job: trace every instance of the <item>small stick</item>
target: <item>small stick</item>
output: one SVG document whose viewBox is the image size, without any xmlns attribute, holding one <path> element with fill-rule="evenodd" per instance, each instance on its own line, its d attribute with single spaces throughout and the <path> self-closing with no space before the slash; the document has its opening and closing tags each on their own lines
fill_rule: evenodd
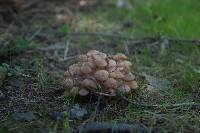
<svg viewBox="0 0 200 133">
<path fill-rule="evenodd" d="M 69 50 L 69 40 L 67 40 L 66 43 L 65 51 L 64 52 L 64 56 L 63 60 L 66 60 L 67 59 L 67 55 Z"/>
<path fill-rule="evenodd" d="M 129 55 L 130 54 L 129 49 L 127 43 L 127 41 L 124 45 L 126 54 Z"/>
<path fill-rule="evenodd" d="M 143 133 L 149 133 L 149 130 L 145 125 L 141 124 L 131 124 L 117 123 L 101 122 L 89 122 L 85 124 L 82 130 L 79 130 L 79 133 L 138 133 L 136 132 Z"/>
<path fill-rule="evenodd" d="M 151 43 L 156 41 L 165 39 L 169 41 L 169 42 L 173 42 L 190 43 L 195 44 L 199 46 L 200 46 L 200 39 L 189 39 L 175 38 L 167 36 L 150 37 L 140 38 L 141 39 L 137 38 L 133 38 L 128 36 L 125 36 L 120 34 L 110 33 L 94 32 L 70 32 L 72 33 L 68 33 L 67 36 L 71 37 L 82 36 L 94 36 L 98 37 L 99 36 L 107 38 L 114 38 L 124 40 L 130 41 L 131 44 L 148 43 L 152 42 Z M 58 31 L 52 30 L 48 32 L 43 32 L 43 34 L 39 34 L 38 36 L 43 36 L 47 34 L 52 33 L 59 35 L 60 33 Z"/>
<path fill-rule="evenodd" d="M 184 107 L 200 108 L 200 103 L 190 102 L 186 103 L 182 103 L 170 104 L 159 105 L 155 104 L 156 105 L 150 105 L 144 104 L 133 102 L 126 98 L 127 97 L 122 96 L 122 99 L 132 104 L 137 107 L 146 108 L 163 108 L 161 107 L 169 108 Z"/>
</svg>

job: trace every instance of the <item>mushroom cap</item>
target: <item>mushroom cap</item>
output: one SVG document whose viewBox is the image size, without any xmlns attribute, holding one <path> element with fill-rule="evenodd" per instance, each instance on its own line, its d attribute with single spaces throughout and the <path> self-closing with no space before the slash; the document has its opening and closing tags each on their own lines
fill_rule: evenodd
<svg viewBox="0 0 200 133">
<path fill-rule="evenodd" d="M 86 62 L 87 60 L 87 55 L 81 54 L 83 55 L 79 55 L 77 58 L 77 61 L 80 62 Z"/>
<path fill-rule="evenodd" d="M 66 78 L 68 79 L 65 79 L 63 83 L 66 88 L 69 89 L 73 87 L 74 83 L 72 79 L 70 78 Z"/>
<path fill-rule="evenodd" d="M 104 70 L 99 70 L 95 72 L 94 77 L 99 81 L 106 81 L 104 80 L 108 79 L 109 75 L 108 71 Z"/>
<path fill-rule="evenodd" d="M 118 85 L 116 80 L 112 78 L 108 78 L 103 84 L 105 88 L 106 87 L 108 89 L 113 89 L 117 88 L 117 84 Z"/>
<path fill-rule="evenodd" d="M 124 71 L 124 67 L 116 67 L 116 71 L 120 71 L 120 72 Z"/>
<path fill-rule="evenodd" d="M 137 82 L 135 81 L 129 81 L 131 82 L 126 82 L 127 85 L 132 89 L 136 89 L 138 86 Z"/>
<path fill-rule="evenodd" d="M 119 61 L 118 63 L 117 61 L 117 66 L 120 67 L 128 67 L 132 66 L 132 63 L 129 61 Z"/>
<path fill-rule="evenodd" d="M 131 73 L 126 74 L 123 79 L 126 81 L 131 81 L 135 80 L 135 75 L 134 75 L 130 72 Z"/>
<path fill-rule="evenodd" d="M 122 93 L 130 93 L 131 92 L 131 88 L 127 85 L 124 85 L 120 87 L 116 89 L 118 90 L 118 91 Z"/>
<path fill-rule="evenodd" d="M 109 75 L 109 77 L 117 79 L 121 79 L 125 76 L 124 75 L 122 72 L 118 71 L 113 71 L 115 72 L 111 72 Z"/>
<path fill-rule="evenodd" d="M 64 76 L 66 77 L 70 77 L 71 75 L 69 71 L 68 70 L 64 72 Z"/>
<path fill-rule="evenodd" d="M 89 63 L 87 62 L 88 63 L 83 63 L 80 69 L 81 72 L 85 74 L 91 73 L 92 71 L 92 69 Z"/>
<path fill-rule="evenodd" d="M 83 96 L 87 96 L 89 93 L 90 92 L 85 89 L 80 89 L 79 91 L 79 95 Z"/>
<path fill-rule="evenodd" d="M 95 50 L 92 50 L 88 52 L 87 55 L 87 56 L 95 58 L 96 57 L 100 57 L 104 59 L 108 58 L 107 57 L 107 55 L 106 54 Z"/>
<path fill-rule="evenodd" d="M 129 72 L 132 65 L 132 63 L 128 61 L 121 61 L 117 63 L 118 68 L 124 67 L 123 68 L 123 72 L 128 73 Z"/>
<path fill-rule="evenodd" d="M 121 53 L 117 53 L 117 54 L 113 56 L 113 59 L 117 61 L 122 60 L 127 60 L 128 59 L 127 56 Z"/>
<path fill-rule="evenodd" d="M 89 56 L 95 55 L 96 54 L 100 52 L 96 50 L 91 50 L 89 51 L 88 51 L 86 55 Z"/>
<path fill-rule="evenodd" d="M 90 68 L 94 68 L 95 67 L 94 63 L 90 62 L 84 62 L 83 64 L 90 67 Z"/>
<path fill-rule="evenodd" d="M 76 75 L 80 75 L 81 71 L 80 73 L 80 68 L 78 64 L 74 64 L 70 66 L 69 67 L 69 72 L 72 76 Z"/>
<path fill-rule="evenodd" d="M 105 59 L 101 58 L 96 58 L 94 61 L 95 65 L 100 68 L 106 67 L 107 65 L 107 63 Z"/>
<path fill-rule="evenodd" d="M 110 73 L 116 71 L 116 67 L 111 67 L 107 68 L 108 72 Z"/>
<path fill-rule="evenodd" d="M 88 57 L 87 61 L 88 59 L 88 63 L 89 62 L 94 64 L 94 59 L 92 57 Z"/>
<path fill-rule="evenodd" d="M 100 52 L 95 55 L 97 55 L 104 59 L 108 58 L 107 57 L 107 54 Z"/>
<path fill-rule="evenodd" d="M 109 60 L 108 61 L 108 67 L 116 67 L 116 61 L 111 59 Z"/>
<path fill-rule="evenodd" d="M 89 79 L 84 79 L 81 83 L 82 86 L 86 88 L 97 88 L 97 86 L 95 82 L 93 80 Z"/>
</svg>

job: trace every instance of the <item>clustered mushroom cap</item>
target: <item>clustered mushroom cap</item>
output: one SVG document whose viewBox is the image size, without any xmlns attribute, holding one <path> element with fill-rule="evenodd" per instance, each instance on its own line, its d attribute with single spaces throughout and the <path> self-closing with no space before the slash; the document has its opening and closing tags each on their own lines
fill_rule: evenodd
<svg viewBox="0 0 200 133">
<path fill-rule="evenodd" d="M 100 68 L 103 68 L 107 66 L 107 63 L 105 59 L 98 57 L 99 58 L 95 58 L 94 61 L 95 65 Z"/>
<path fill-rule="evenodd" d="M 108 61 L 108 65 L 109 69 L 111 67 L 116 67 L 116 61 L 111 59 Z"/>
<path fill-rule="evenodd" d="M 95 76 L 96 80 L 100 81 L 104 81 L 108 79 L 109 75 L 108 71 L 104 70 L 99 70 L 94 73 L 94 78 Z"/>
<path fill-rule="evenodd" d="M 91 66 L 87 63 L 83 63 L 80 68 L 80 70 L 83 74 L 87 74 L 92 72 L 92 70 Z"/>
<path fill-rule="evenodd" d="M 135 80 L 135 75 L 131 74 L 133 73 L 127 73 L 129 74 L 124 75 L 123 79 L 126 81 L 131 81 Z"/>
<path fill-rule="evenodd" d="M 130 93 L 131 92 L 131 88 L 127 85 L 124 85 L 122 86 L 118 88 L 117 88 L 119 92 L 124 93 Z"/>
<path fill-rule="evenodd" d="M 64 84 L 66 88 L 72 88 L 74 85 L 74 83 L 72 79 L 68 78 L 64 80 Z"/>
<path fill-rule="evenodd" d="M 89 93 L 89 91 L 85 89 L 80 89 L 79 94 L 79 95 L 84 96 L 88 95 Z"/>
<path fill-rule="evenodd" d="M 83 87 L 90 88 L 97 88 L 97 85 L 96 84 L 93 80 L 89 79 L 84 79 L 81 84 Z"/>
<path fill-rule="evenodd" d="M 101 87 L 103 91 L 107 92 L 111 95 L 115 95 L 119 92 L 120 93 L 127 94 L 131 93 L 131 90 L 137 88 L 137 83 L 135 80 L 135 75 L 132 74 L 130 70 L 132 65 L 133 64 L 129 61 L 127 56 L 121 53 L 119 53 L 113 56 L 107 56 L 107 54 L 100 52 L 96 50 L 90 50 L 86 54 L 82 54 L 77 57 L 77 63 L 73 64 L 74 65 L 69 66 L 69 68 L 64 74 L 65 77 L 64 84 L 67 89 L 71 89 L 70 92 L 74 94 L 78 94 L 82 96 L 84 96 L 88 95 L 90 91 L 96 92 L 94 91 L 99 91 L 99 87 Z"/>
<path fill-rule="evenodd" d="M 137 82 L 135 81 L 130 81 L 125 83 L 132 89 L 136 89 L 138 86 Z"/>
<path fill-rule="evenodd" d="M 87 56 L 88 55 L 80 55 L 77 57 L 77 61 L 80 62 L 84 62 L 88 61 Z"/>
<path fill-rule="evenodd" d="M 113 89 L 117 88 L 117 82 L 114 78 L 110 78 L 108 79 L 103 83 L 104 87 L 108 88 L 109 89 Z"/>
<path fill-rule="evenodd" d="M 123 60 L 127 60 L 128 59 L 127 56 L 121 53 L 117 53 L 117 54 L 113 56 L 113 59 L 117 61 Z"/>
<path fill-rule="evenodd" d="M 118 71 L 113 71 L 115 72 L 111 72 L 110 75 L 111 78 L 121 79 L 124 78 L 124 74 L 122 72 Z"/>
</svg>

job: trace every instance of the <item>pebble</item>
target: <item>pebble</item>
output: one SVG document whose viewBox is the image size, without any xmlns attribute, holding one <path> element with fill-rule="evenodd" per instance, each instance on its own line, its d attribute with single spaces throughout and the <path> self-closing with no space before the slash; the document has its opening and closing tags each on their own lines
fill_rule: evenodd
<svg viewBox="0 0 200 133">
<path fill-rule="evenodd" d="M 87 115 L 88 112 L 87 111 L 85 108 L 81 108 L 79 104 L 75 104 L 70 111 L 70 118 L 75 119 L 80 119 L 84 117 L 86 115 Z"/>
<path fill-rule="evenodd" d="M 5 99 L 5 97 L 4 93 L 0 90 L 0 101 Z"/>
</svg>

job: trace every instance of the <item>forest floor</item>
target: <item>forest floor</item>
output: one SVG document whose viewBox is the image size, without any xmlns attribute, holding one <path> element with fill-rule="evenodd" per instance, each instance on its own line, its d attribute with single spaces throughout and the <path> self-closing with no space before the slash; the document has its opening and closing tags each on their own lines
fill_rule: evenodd
<svg viewBox="0 0 200 133">
<path fill-rule="evenodd" d="M 95 0 L 82 5 L 71 0 L 67 1 L 62 0 L 54 1 L 47 0 L 41 1 L 34 0 L 23 4 L 18 14 L 12 15 L 6 20 L 0 19 L 0 111 L 0 132 L 14 132 L 19 133 L 30 132 L 49 132 L 53 133 L 72 132 L 76 132 L 83 127 L 86 122 L 103 122 L 137 124 L 144 125 L 151 132 L 187 132 L 196 133 L 200 132 L 200 39 L 200 30 L 199 26 L 200 22 L 199 12 L 200 4 L 198 0 L 179 0 L 175 1 L 171 0 L 148 0 L 150 1 L 138 0 L 128 1 L 121 4 L 113 0 L 104 1 L 99 1 Z M 64 88 L 62 84 L 64 72 L 70 64 L 74 63 L 74 56 L 85 52 L 94 49 L 111 54 L 119 52 L 125 53 L 130 59 L 133 64 L 132 72 L 136 75 L 136 79 L 139 84 L 138 90 L 133 91 L 131 95 L 127 97 L 128 101 L 120 97 L 112 98 L 101 98 L 100 101 L 94 96 L 86 97 L 68 97 L 63 92 Z M 74 108 L 80 111 L 78 116 L 73 114 Z"/>
</svg>

